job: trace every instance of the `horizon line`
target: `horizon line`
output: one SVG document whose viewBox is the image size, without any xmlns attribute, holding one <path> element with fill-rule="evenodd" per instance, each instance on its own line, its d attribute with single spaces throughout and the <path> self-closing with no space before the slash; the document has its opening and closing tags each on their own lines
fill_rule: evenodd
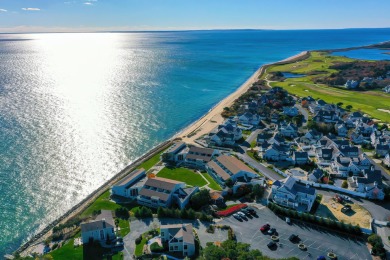
<svg viewBox="0 0 390 260">
<path fill-rule="evenodd" d="M 25 34 L 58 33 L 127 33 L 164 32 L 180 32 L 203 31 L 283 31 L 320 30 L 360 30 L 364 29 L 368 30 L 373 29 L 390 29 L 390 27 L 348 27 L 344 28 L 208 28 L 202 28 L 194 29 L 190 28 L 186 29 L 182 28 L 182 29 L 124 29 L 123 30 L 119 29 L 106 30 L 102 29 L 101 30 L 97 29 L 95 30 L 86 28 L 79 30 L 72 28 L 74 30 L 68 30 L 69 28 L 59 28 L 59 30 L 46 31 L 42 30 L 33 31 L 20 31 L 0 32 L 0 34 Z M 50 27 L 47 28 L 50 29 Z"/>
</svg>

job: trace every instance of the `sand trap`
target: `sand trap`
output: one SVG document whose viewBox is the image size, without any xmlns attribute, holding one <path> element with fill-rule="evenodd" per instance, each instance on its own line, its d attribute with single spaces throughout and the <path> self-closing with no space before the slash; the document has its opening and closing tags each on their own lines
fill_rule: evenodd
<svg viewBox="0 0 390 260">
<path fill-rule="evenodd" d="M 390 114 L 390 110 L 382 109 L 377 109 L 377 110 L 388 113 Z"/>
</svg>

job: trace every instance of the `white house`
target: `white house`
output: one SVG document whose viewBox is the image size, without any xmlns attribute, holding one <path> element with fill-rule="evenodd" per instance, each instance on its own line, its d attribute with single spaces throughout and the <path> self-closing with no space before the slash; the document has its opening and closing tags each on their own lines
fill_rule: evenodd
<svg viewBox="0 0 390 260">
<path fill-rule="evenodd" d="M 359 83 L 359 81 L 353 80 L 347 80 L 347 81 L 344 86 L 349 89 L 354 89 L 358 87 Z"/>
<path fill-rule="evenodd" d="M 227 120 L 224 124 L 220 125 L 209 134 L 211 144 L 213 145 L 224 146 L 231 146 L 235 145 L 235 142 L 242 138 L 242 130 L 237 126 L 236 122 L 235 122 L 231 120 Z"/>
<path fill-rule="evenodd" d="M 101 214 L 97 216 L 95 220 L 88 222 L 81 223 L 81 233 L 82 243 L 85 244 L 96 241 L 103 243 L 115 239 L 116 237 L 114 230 L 115 224 L 112 216 L 112 212 L 108 210 L 102 210 Z"/>
<path fill-rule="evenodd" d="M 386 157 L 383 159 L 383 164 L 388 167 L 390 167 L 390 153 L 388 153 L 384 156 Z"/>
<path fill-rule="evenodd" d="M 115 195 L 124 197 L 129 198 L 136 199 L 141 188 L 146 180 L 146 171 L 142 168 L 133 171 L 124 178 L 112 186 L 111 191 L 114 196 Z"/>
<path fill-rule="evenodd" d="M 367 158 L 365 154 L 362 154 L 357 157 L 345 157 L 340 155 L 333 160 L 331 167 L 335 174 L 341 177 L 348 177 L 350 173 L 354 175 L 358 175 L 364 171 L 370 169 L 371 165 L 371 161 Z"/>
<path fill-rule="evenodd" d="M 162 243 L 167 244 L 169 252 L 178 252 L 182 254 L 185 258 L 186 256 L 190 257 L 194 255 L 195 251 L 195 241 L 193 233 L 193 229 L 192 224 L 173 224 L 171 225 L 160 225 L 160 231 L 161 239 Z"/>
<path fill-rule="evenodd" d="M 302 212 L 309 212 L 315 202 L 317 191 L 313 188 L 298 184 L 296 179 L 290 176 L 283 181 L 275 181 L 272 186 L 272 189 L 270 197 L 274 202 L 285 207 L 292 208 Z"/>
<path fill-rule="evenodd" d="M 251 182 L 251 180 L 255 178 L 259 178 L 259 175 L 241 161 L 235 157 L 226 155 L 222 155 L 217 157 L 208 163 L 207 162 L 206 168 L 207 172 L 222 186 L 226 186 L 225 185 L 226 180 L 231 179 L 233 183 L 237 181 L 244 182 Z"/>
</svg>

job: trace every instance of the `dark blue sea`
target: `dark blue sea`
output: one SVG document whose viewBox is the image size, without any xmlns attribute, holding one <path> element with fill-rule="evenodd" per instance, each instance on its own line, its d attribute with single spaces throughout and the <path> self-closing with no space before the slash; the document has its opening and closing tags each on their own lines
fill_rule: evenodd
<svg viewBox="0 0 390 260">
<path fill-rule="evenodd" d="M 204 114 L 214 105 L 234 91 L 257 69 L 264 64 L 281 60 L 305 50 L 339 48 L 365 45 L 390 40 L 390 29 L 351 29 L 347 30 L 303 30 L 281 31 L 259 30 L 206 31 L 135 33 L 47 34 L 0 34 L 0 235 L 0 255 L 11 252 L 45 226 L 66 211 L 123 168 L 154 146 L 168 138 Z"/>
</svg>

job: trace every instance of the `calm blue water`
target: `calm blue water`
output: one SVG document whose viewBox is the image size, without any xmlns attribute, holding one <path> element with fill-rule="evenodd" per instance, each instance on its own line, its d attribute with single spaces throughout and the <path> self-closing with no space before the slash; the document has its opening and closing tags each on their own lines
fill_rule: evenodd
<svg viewBox="0 0 390 260">
<path fill-rule="evenodd" d="M 288 78 L 298 78 L 306 76 L 307 75 L 301 74 L 291 73 L 287 72 L 283 72 L 283 77 Z"/>
<path fill-rule="evenodd" d="M 390 29 L 363 30 L 246 31 L 209 31 L 142 33 L 60 34 L 48 34 L 0 35 L 0 255 L 11 252 L 29 237 L 66 211 L 125 166 L 150 149 L 201 116 L 240 85 L 261 65 L 283 59 L 305 50 L 338 48 L 364 45 L 390 40 Z"/>
<path fill-rule="evenodd" d="M 354 50 L 345 51 L 339 52 L 333 52 L 332 54 L 336 56 L 345 56 L 351 58 L 357 59 L 374 60 L 390 60 L 390 50 L 376 49 L 356 49 Z"/>
</svg>

